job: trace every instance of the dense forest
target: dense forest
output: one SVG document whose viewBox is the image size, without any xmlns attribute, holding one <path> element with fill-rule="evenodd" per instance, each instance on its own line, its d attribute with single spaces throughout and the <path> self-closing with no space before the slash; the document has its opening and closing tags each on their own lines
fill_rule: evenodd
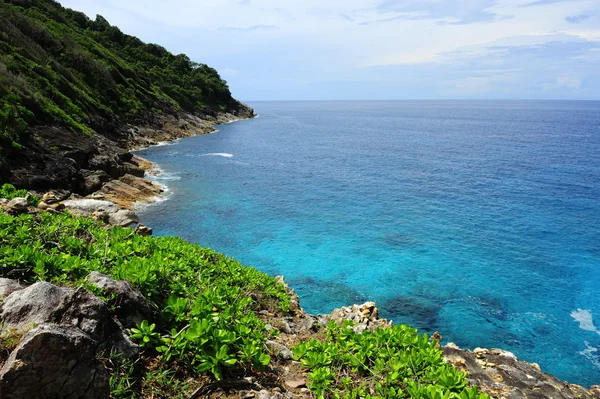
<svg viewBox="0 0 600 399">
<path fill-rule="evenodd" d="M 232 98 L 226 82 L 222 80 L 215 69 L 192 61 L 185 54 L 174 55 L 159 45 L 143 43 L 140 39 L 123 33 L 100 15 L 93 21 L 84 14 L 64 7 L 53 0 L 0 0 L 0 145 L 3 155 L 20 150 L 27 141 L 32 126 L 50 125 L 87 135 L 97 132 L 106 132 L 124 123 L 141 125 L 158 115 L 175 114 L 182 111 L 200 116 L 221 111 L 234 111 L 241 105 Z"/>
</svg>

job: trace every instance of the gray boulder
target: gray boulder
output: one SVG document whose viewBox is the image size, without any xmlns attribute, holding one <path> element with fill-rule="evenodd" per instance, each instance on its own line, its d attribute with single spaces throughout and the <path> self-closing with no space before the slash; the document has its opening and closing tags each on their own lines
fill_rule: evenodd
<svg viewBox="0 0 600 399">
<path fill-rule="evenodd" d="M 135 357 L 138 352 L 138 348 L 124 332 L 119 322 L 114 320 L 111 313 L 104 302 L 82 288 L 76 291 L 66 288 L 58 287 L 46 282 L 38 282 L 24 289 L 10 294 L 2 305 L 0 316 L 3 322 L 3 330 L 26 331 L 38 325 L 52 323 L 76 328 L 90 337 L 96 343 L 97 349 L 120 353 L 129 358 Z"/>
<path fill-rule="evenodd" d="M 3 329 L 13 329 L 21 331 L 25 331 L 33 326 L 49 322 L 55 322 L 57 310 L 63 308 L 72 295 L 73 291 L 69 289 L 56 286 L 46 282 L 38 282 L 24 289 L 14 292 L 8 296 L 2 306 L 0 314 L 0 318 L 3 322 Z"/>
<path fill-rule="evenodd" d="M 119 321 L 127 328 L 133 328 L 144 320 L 150 320 L 151 316 L 151 307 L 142 294 L 136 290 L 126 281 L 117 281 L 109 277 L 98 272 L 94 271 L 88 275 L 87 282 L 99 288 L 106 294 L 115 296 L 111 304 L 114 308 Z"/>
<path fill-rule="evenodd" d="M 23 213 L 28 211 L 28 206 L 27 199 L 23 197 L 16 197 L 9 201 L 6 206 L 8 212 L 14 214 Z"/>
<path fill-rule="evenodd" d="M 97 359 L 94 341 L 85 334 L 76 328 L 72 327 L 53 325 L 42 325 L 28 333 L 12 353 L 0 372 L 0 396 L 4 399 L 36 398 L 40 399 L 71 398 L 105 399 L 109 397 L 110 392 L 108 375 L 101 362 Z"/>
<path fill-rule="evenodd" d="M 75 327 L 82 331 L 92 338 L 97 344 L 98 350 L 113 353 L 119 353 L 128 358 L 134 358 L 138 353 L 138 346 L 134 344 L 123 330 L 122 325 L 117 321 L 115 321 L 112 314 L 104 302 L 84 289 L 80 288 L 72 294 L 69 301 L 65 305 L 63 309 L 59 309 L 57 313 L 59 317 L 58 323 L 62 325 L 71 326 Z"/>
<path fill-rule="evenodd" d="M 63 202 L 67 209 L 77 212 L 82 213 L 88 214 L 92 214 L 97 211 L 103 211 L 107 213 L 115 213 L 121 209 L 118 206 L 111 202 L 107 201 L 92 199 L 79 199 L 77 200 L 68 200 Z"/>
<path fill-rule="evenodd" d="M 137 215 L 133 211 L 127 210 L 120 210 L 115 213 L 109 214 L 109 224 L 117 226 L 126 227 L 135 224 L 139 223 L 139 219 Z"/>
<path fill-rule="evenodd" d="M 274 341 L 266 340 L 265 344 L 279 359 L 284 360 L 289 360 L 293 358 L 293 353 L 284 345 Z"/>
<path fill-rule="evenodd" d="M 21 284 L 18 281 L 6 278 L 0 278 L 0 300 L 2 300 L 14 292 L 24 289 L 26 287 Z"/>
</svg>

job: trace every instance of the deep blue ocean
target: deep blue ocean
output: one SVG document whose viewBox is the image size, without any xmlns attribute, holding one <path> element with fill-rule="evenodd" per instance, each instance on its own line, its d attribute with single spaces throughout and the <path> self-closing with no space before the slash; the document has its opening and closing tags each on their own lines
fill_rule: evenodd
<svg viewBox="0 0 600 399">
<path fill-rule="evenodd" d="M 272 275 L 282 274 L 299 295 L 303 307 L 310 313 L 326 313 L 339 306 L 374 300 L 383 316 L 428 332 L 439 331 L 446 342 L 452 341 L 464 348 L 495 347 L 512 351 L 522 360 L 533 362 L 562 379 L 585 385 L 600 384 L 600 102 L 476 101 L 354 101 L 345 102 L 251 102 L 260 118 L 219 126 L 217 132 L 143 150 L 139 154 L 158 164 L 164 172 L 156 178 L 169 188 L 169 199 L 139 211 L 142 222 L 154 228 L 155 235 L 178 235 L 231 256 Z"/>
</svg>

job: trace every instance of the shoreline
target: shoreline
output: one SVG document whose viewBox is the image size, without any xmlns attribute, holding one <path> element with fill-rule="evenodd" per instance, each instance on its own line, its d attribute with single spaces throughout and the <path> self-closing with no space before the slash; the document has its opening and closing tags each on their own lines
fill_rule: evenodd
<svg viewBox="0 0 600 399">
<path fill-rule="evenodd" d="M 150 147 L 171 145 L 184 138 L 216 133 L 220 130 L 215 127 L 222 124 L 229 124 L 248 119 L 253 119 L 256 115 L 244 116 L 235 116 L 228 113 L 218 114 L 214 120 L 202 120 L 202 124 L 196 129 L 169 129 L 151 138 L 145 137 L 141 139 L 137 138 L 136 143 L 126 149 L 131 156 L 131 162 L 144 171 L 143 176 L 133 176 L 128 174 L 109 180 L 97 191 L 77 199 L 105 200 L 113 203 L 123 210 L 135 211 L 145 206 L 163 202 L 169 199 L 169 196 L 164 194 L 171 190 L 167 185 L 156 181 L 152 176 L 159 176 L 164 173 L 158 164 L 151 162 L 136 153 Z M 141 145 L 138 141 L 144 141 Z"/>
</svg>

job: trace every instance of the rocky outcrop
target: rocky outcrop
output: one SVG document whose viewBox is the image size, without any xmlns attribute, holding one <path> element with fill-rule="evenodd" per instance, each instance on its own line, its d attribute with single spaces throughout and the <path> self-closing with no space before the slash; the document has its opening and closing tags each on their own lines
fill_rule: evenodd
<svg viewBox="0 0 600 399">
<path fill-rule="evenodd" d="M 92 398 L 104 399 L 109 397 L 109 379 L 103 365 L 96 357 L 96 344 L 90 337 L 74 327 L 53 325 L 43 325 L 28 332 L 22 341 L 13 351 L 0 372 L 0 397 L 7 399 L 35 398 L 44 399 L 67 398 Z"/>
<path fill-rule="evenodd" d="M 91 215 L 95 212 L 101 211 L 109 214 L 114 213 L 120 210 L 118 206 L 113 203 L 109 201 L 93 199 L 78 199 L 74 200 L 68 200 L 63 202 L 66 208 L 76 214 L 87 215 Z"/>
<path fill-rule="evenodd" d="M 0 180 L 11 183 L 17 187 L 41 192 L 51 189 L 65 189 L 81 195 L 88 195 L 100 190 L 107 184 L 126 175 L 142 177 L 149 166 L 144 162 L 140 162 L 128 151 L 171 140 L 211 132 L 215 124 L 222 123 L 237 119 L 251 118 L 255 115 L 252 109 L 239 102 L 229 113 L 217 113 L 211 112 L 195 115 L 183 113 L 164 114 L 153 118 L 140 126 L 133 126 L 122 124 L 107 126 L 90 135 L 56 126 L 37 126 L 31 130 L 30 138 L 22 151 L 14 152 L 6 164 L 8 168 L 0 168 Z"/>
<path fill-rule="evenodd" d="M 566 383 L 549 374 L 542 372 L 538 364 L 519 361 L 513 353 L 497 349 L 487 349 L 477 348 L 473 351 L 463 350 L 452 344 L 447 344 L 443 349 L 446 361 L 463 370 L 467 373 L 471 384 L 479 386 L 481 391 L 488 394 L 493 398 L 504 399 L 537 398 L 576 399 L 576 398 L 587 399 L 600 398 L 600 387 L 594 387 L 586 389 L 578 385 Z"/>
<path fill-rule="evenodd" d="M 45 282 L 38 282 L 24 289 L 14 292 L 7 297 L 1 307 L 0 318 L 3 322 L 2 331 L 27 331 L 36 326 L 46 324 L 57 324 L 77 328 L 96 342 L 99 350 L 106 350 L 120 353 L 129 358 L 134 357 L 137 353 L 138 349 L 124 332 L 119 321 L 115 320 L 104 302 L 82 288 L 77 290 L 61 287 Z"/>
<path fill-rule="evenodd" d="M 98 359 L 100 355 L 116 353 L 130 360 L 138 356 L 138 347 L 130 340 L 117 316 L 120 312 L 113 313 L 104 302 L 83 288 L 75 290 L 43 282 L 24 287 L 14 280 L 2 279 L 0 285 L 5 292 L 12 291 L 1 304 L 0 317 L 2 324 L 0 334 L 14 335 L 19 332 L 26 335 L 11 353 L 0 372 L 0 398 L 107 398 L 109 394 L 108 376 L 103 365 Z M 89 279 L 105 292 L 114 294 L 116 303 L 123 304 L 122 311 L 132 312 L 122 318 L 130 326 L 142 317 L 150 318 L 150 308 L 142 296 L 125 282 L 117 282 L 103 275 L 96 274 Z"/>
<path fill-rule="evenodd" d="M 366 330 L 373 330 L 380 327 L 388 327 L 392 324 L 385 319 L 379 319 L 378 314 L 378 310 L 374 302 L 367 302 L 361 305 L 354 305 L 335 309 L 331 314 L 318 316 L 318 321 L 321 326 L 326 326 L 331 320 L 341 325 L 344 320 L 348 320 L 357 323 L 352 327 L 356 333 L 361 333 Z"/>
<path fill-rule="evenodd" d="M 6 278 L 0 278 L 0 301 L 3 301 L 7 297 L 14 292 L 24 289 L 26 287 L 21 284 L 18 281 Z"/>
<path fill-rule="evenodd" d="M 149 304 L 141 293 L 131 287 L 129 283 L 125 281 L 117 281 L 109 277 L 98 272 L 91 272 L 86 281 L 102 290 L 104 294 L 112 298 L 109 302 L 115 314 L 125 328 L 132 328 L 139 324 L 144 320 L 149 320 L 151 317 L 151 309 Z"/>
<path fill-rule="evenodd" d="M 28 208 L 28 203 L 26 198 L 21 197 L 17 197 L 9 201 L 8 202 L 5 206 L 8 213 L 13 214 L 18 214 L 22 213 L 27 212 Z"/>
<path fill-rule="evenodd" d="M 67 200 L 62 203 L 65 207 L 77 215 L 92 217 L 95 216 L 111 225 L 126 227 L 139 222 L 137 215 L 133 211 L 119 208 L 117 205 L 110 201 L 93 199 L 78 199 L 74 200 Z"/>
</svg>

